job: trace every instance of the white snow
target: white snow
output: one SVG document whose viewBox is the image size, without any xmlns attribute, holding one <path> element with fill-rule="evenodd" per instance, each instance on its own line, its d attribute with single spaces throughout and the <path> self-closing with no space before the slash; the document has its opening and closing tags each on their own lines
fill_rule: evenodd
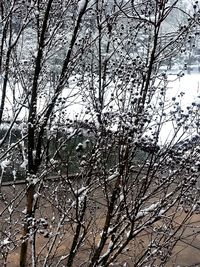
<svg viewBox="0 0 200 267">
<path fill-rule="evenodd" d="M 136 219 L 142 218 L 143 217 L 149 213 L 153 211 L 159 206 L 160 202 L 156 202 L 158 203 L 155 203 L 144 209 L 138 212 L 137 217 L 136 215 Z"/>
<path fill-rule="evenodd" d="M 119 176 L 119 172 L 117 171 L 115 172 L 109 176 L 106 180 L 107 181 L 111 181 Z"/>
<path fill-rule="evenodd" d="M 112 230 L 113 232 L 113 227 L 109 227 L 108 230 L 108 235 Z"/>
<path fill-rule="evenodd" d="M 17 177 L 16 176 L 17 173 L 16 170 L 14 170 L 12 171 L 14 180 L 16 180 Z"/>
<path fill-rule="evenodd" d="M 11 204 L 9 207 L 8 205 L 8 210 L 10 214 L 13 212 L 13 208 Z"/>
<path fill-rule="evenodd" d="M 78 15 L 81 13 L 85 6 L 87 2 L 87 0 L 80 0 L 78 3 Z"/>
<path fill-rule="evenodd" d="M 124 194 L 122 192 L 120 195 L 120 201 L 122 202 L 124 199 Z"/>
<path fill-rule="evenodd" d="M 3 170 L 7 167 L 9 166 L 10 162 L 10 160 L 6 159 L 4 160 L 0 163 L 0 165 L 2 170 Z"/>
<path fill-rule="evenodd" d="M 108 250 L 112 250 L 111 249 L 113 245 L 113 243 L 111 239 L 108 246 Z"/>
<path fill-rule="evenodd" d="M 85 186 L 82 187 L 79 189 L 75 191 L 75 194 L 78 198 L 79 204 L 84 200 L 87 195 L 87 194 L 89 190 L 89 188 L 87 187 L 83 187 Z M 76 202 L 74 201 L 71 206 L 72 208 L 74 206 Z"/>
<path fill-rule="evenodd" d="M 99 261 L 103 258 L 107 256 L 107 254 L 108 256 L 112 248 L 113 244 L 114 243 L 110 240 L 109 244 L 108 245 L 107 251 L 100 257 Z"/>
<path fill-rule="evenodd" d="M 50 162 L 52 165 L 56 165 L 58 162 L 59 161 L 54 159 L 52 158 L 51 157 Z"/>
<path fill-rule="evenodd" d="M 1 245 L 6 245 L 10 243 L 9 238 L 6 238 L 0 242 Z"/>
<path fill-rule="evenodd" d="M 85 192 L 88 188 L 84 186 L 79 189 L 75 191 L 75 193 L 78 197 L 79 196 L 84 192 L 85 194 L 84 190 Z"/>
<path fill-rule="evenodd" d="M 129 237 L 130 235 L 130 231 L 126 231 L 126 236 Z"/>
<path fill-rule="evenodd" d="M 168 75 L 169 82 L 168 87 L 166 98 L 169 101 L 172 97 L 176 97 L 178 101 L 180 98 L 180 94 L 183 93 L 184 95 L 181 99 L 181 107 L 185 108 L 193 102 L 200 103 L 200 84 L 200 77 L 199 73 L 192 73 L 190 74 L 186 74 L 182 77 L 178 77 L 172 74 Z M 88 103 L 82 99 L 82 94 L 86 100 L 89 94 L 87 90 L 84 91 L 83 85 L 90 82 L 90 77 L 86 73 L 83 84 L 80 81 L 80 86 L 77 86 L 77 82 L 81 79 L 80 75 L 73 75 L 69 78 L 68 83 L 63 91 L 60 96 L 65 99 L 65 104 L 67 112 L 67 116 L 72 120 L 77 114 L 79 120 L 83 119 L 90 118 L 90 115 L 85 114 L 85 108 Z M 172 122 L 168 122 L 162 126 L 160 136 L 160 142 L 165 143 L 165 140 L 170 140 L 170 137 L 173 136 L 174 130 Z M 8 95 L 10 95 L 6 104 L 6 108 L 8 117 L 12 118 L 12 108 L 13 99 L 12 92 L 11 88 L 8 88 Z M 41 113 L 45 110 L 49 102 L 51 97 L 42 97 L 38 102 L 38 112 Z M 23 88 L 18 83 L 16 86 L 18 89 L 15 96 L 19 103 L 17 108 L 19 108 L 21 103 Z M 27 114 L 27 109 L 23 107 L 18 117 L 18 119 L 26 120 Z M 118 84 L 110 83 L 108 87 L 108 91 L 113 92 Z M 25 159 L 21 166 L 22 168 L 26 168 L 26 161 Z M 85 1 L 79 1 L 79 7 L 81 8 Z M 117 122 L 113 120 L 112 126 L 113 130 Z M 45 90 L 48 91 L 50 87 L 50 84 L 47 84 Z M 118 112 L 118 108 L 114 106 L 113 108 Z M 84 148 L 87 144 L 83 143 Z M 61 109 L 59 105 L 58 110 Z M 113 178 L 111 176 L 108 180 Z M 97 82 L 95 79 L 95 83 Z"/>
<path fill-rule="evenodd" d="M 26 168 L 28 164 L 28 160 L 26 159 L 24 159 L 24 160 L 20 166 L 21 168 L 26 169 Z"/>
</svg>

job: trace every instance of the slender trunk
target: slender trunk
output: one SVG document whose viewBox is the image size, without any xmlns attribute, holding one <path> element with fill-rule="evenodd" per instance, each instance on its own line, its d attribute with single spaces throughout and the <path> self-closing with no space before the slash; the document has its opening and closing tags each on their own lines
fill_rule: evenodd
<svg viewBox="0 0 200 267">
<path fill-rule="evenodd" d="M 26 221 L 24 225 L 23 234 L 23 238 L 25 239 L 22 244 L 21 246 L 20 257 L 20 267 L 26 267 L 27 252 L 28 242 L 28 236 L 27 236 L 29 233 L 29 225 L 27 221 Z M 26 220 L 32 217 L 32 213 L 34 190 L 34 185 L 30 185 L 28 189 L 27 190 L 27 201 L 26 208 L 27 206 Z"/>
<path fill-rule="evenodd" d="M 31 175 L 36 175 L 39 166 L 34 161 L 33 152 L 35 148 L 35 124 L 37 108 L 37 101 L 38 81 L 41 69 L 41 64 L 43 56 L 43 50 L 45 42 L 45 34 L 46 34 L 50 11 L 53 0 L 49 0 L 46 9 L 43 22 L 42 29 L 39 41 L 38 53 L 37 54 L 35 69 L 33 80 L 33 84 L 31 94 L 31 100 L 29 112 L 28 125 L 28 173 L 31 177 Z M 26 240 L 22 244 L 20 254 L 20 267 L 26 267 L 27 254 L 28 244 L 29 226 L 28 219 L 34 215 L 33 208 L 33 204 L 35 189 L 35 184 L 30 184 L 27 190 L 26 196 L 27 200 L 26 207 L 27 207 L 26 220 L 23 231 L 23 238 Z"/>
</svg>

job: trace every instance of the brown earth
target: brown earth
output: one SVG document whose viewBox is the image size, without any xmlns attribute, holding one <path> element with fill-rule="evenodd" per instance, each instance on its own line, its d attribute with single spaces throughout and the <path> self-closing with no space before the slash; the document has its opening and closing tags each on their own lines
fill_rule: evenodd
<svg viewBox="0 0 200 267">
<path fill-rule="evenodd" d="M 185 226 L 185 230 L 184 234 L 176 245 L 174 249 L 172 254 L 171 259 L 166 266 L 168 267 L 179 266 L 181 267 L 200 266 L 200 214 L 193 214 L 192 216 Z M 120 257 L 121 265 L 115 264 L 111 266 L 123 266 L 123 262 L 127 262 L 127 266 L 134 267 L 134 253 L 136 248 L 140 250 L 144 248 L 148 241 L 148 234 L 142 233 L 140 237 L 135 240 L 130 244 L 129 249 L 125 254 Z M 13 198 L 13 192 L 15 196 L 19 195 L 20 205 L 24 205 L 24 193 L 23 188 L 25 187 L 21 185 L 17 187 L 19 188 L 3 187 L 2 192 L 8 197 L 7 204 Z M 58 249 L 55 253 L 55 257 L 62 255 L 67 249 L 71 242 L 73 234 L 71 228 L 65 230 L 65 236 L 60 244 Z M 76 267 L 80 266 L 85 267 L 87 266 L 87 262 L 84 262 L 89 252 L 90 244 L 90 240 L 86 240 L 86 245 L 82 248 L 80 250 L 79 256 L 73 266 Z M 19 248 L 17 248 L 9 255 L 7 263 L 7 267 L 18 267 L 19 257 Z M 38 251 L 44 246 L 43 254 L 45 254 L 45 248 L 48 244 L 48 238 L 44 238 L 44 235 L 38 234 L 36 238 L 36 246 Z M 175 219 L 175 224 L 180 224 L 188 213 L 183 212 L 178 213 Z M 42 215 L 48 217 L 49 215 L 49 210 L 48 205 L 43 203 L 43 208 Z M 100 227 L 104 222 L 104 218 L 102 218 L 101 211 L 99 211 L 99 215 L 97 219 L 97 223 Z M 5 223 L 4 216 L 0 217 L 1 227 L 2 231 Z M 0 214 L 6 207 L 1 200 L 0 205 Z M 17 233 L 16 236 L 20 237 L 22 233 Z M 0 266 L 3 266 L 3 262 L 0 260 Z M 17 220 L 18 213 L 14 214 Z M 17 222 L 15 226 L 18 226 Z M 61 264 L 60 266 L 65 266 Z"/>
</svg>

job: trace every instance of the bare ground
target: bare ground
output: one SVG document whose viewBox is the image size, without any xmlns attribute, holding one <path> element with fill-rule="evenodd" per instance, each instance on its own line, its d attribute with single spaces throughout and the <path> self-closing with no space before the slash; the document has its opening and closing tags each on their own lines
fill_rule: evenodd
<svg viewBox="0 0 200 267">
<path fill-rule="evenodd" d="M 185 231 L 176 245 L 171 256 L 171 259 L 166 266 L 169 267 L 176 266 L 185 267 L 196 266 L 200 266 L 200 214 L 193 214 L 192 216 L 185 226 Z M 129 267 L 133 267 L 135 258 L 135 251 L 143 250 L 148 242 L 148 232 L 143 232 L 140 237 L 139 237 L 130 244 L 128 251 L 121 256 L 120 260 L 120 264 L 116 264 L 112 265 L 117 267 L 122 266 L 125 261 Z M 19 210 L 19 206 L 24 205 L 24 194 L 23 187 L 21 184 L 18 188 L 4 187 L 2 193 L 10 197 L 7 200 L 7 204 L 0 201 L 0 212 L 2 212 L 9 204 L 13 197 L 13 193 L 18 198 L 20 204 L 15 208 Z M 55 253 L 55 257 L 65 254 L 65 252 L 71 243 L 73 234 L 71 228 L 65 230 L 65 237 L 64 235 L 62 241 L 59 245 L 59 247 Z M 74 263 L 74 267 L 80 266 L 85 267 L 87 266 L 87 262 L 84 262 L 89 252 L 90 244 L 89 238 L 85 243 L 84 247 L 80 249 L 79 256 Z M 16 247 L 8 257 L 7 263 L 7 267 L 19 267 L 19 247 Z M 45 246 L 48 246 L 48 237 L 46 238 L 41 234 L 37 234 L 36 238 L 36 242 L 37 252 L 39 252 L 43 246 L 43 251 L 40 253 L 45 255 Z M 183 210 L 182 212 L 178 212 L 174 222 L 177 225 L 181 223 L 187 214 Z M 97 219 L 97 225 L 101 226 L 104 222 L 103 212 L 100 209 Z M 43 205 L 42 215 L 48 217 L 49 215 L 49 205 Z M 3 233 L 6 221 L 4 216 L 0 217 L 1 225 L 1 230 Z M 21 238 L 21 233 L 15 233 L 15 237 Z M 13 215 L 16 221 L 17 219 L 17 212 Z M 0 266 L 3 266 L 3 260 L 0 261 Z M 64 261 L 60 266 L 64 266 Z M 16 200 L 15 204 L 19 202 Z M 15 226 L 18 226 L 17 222 Z"/>
</svg>

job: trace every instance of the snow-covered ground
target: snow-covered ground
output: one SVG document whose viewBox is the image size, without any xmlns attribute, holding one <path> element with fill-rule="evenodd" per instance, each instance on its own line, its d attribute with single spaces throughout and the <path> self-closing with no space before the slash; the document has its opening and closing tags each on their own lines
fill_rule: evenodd
<svg viewBox="0 0 200 267">
<path fill-rule="evenodd" d="M 168 77 L 169 82 L 166 96 L 167 101 L 171 101 L 172 98 L 176 98 L 177 101 L 180 102 L 182 109 L 186 109 L 189 104 L 190 106 L 193 101 L 197 104 L 200 104 L 200 73 L 192 73 L 190 74 L 186 74 L 182 77 L 177 76 L 177 74 L 169 74 Z M 81 94 L 83 89 L 77 87 L 77 83 L 72 76 L 72 78 L 69 83 L 69 87 L 62 92 L 62 95 L 66 100 L 65 104 L 67 112 L 67 116 L 73 120 L 77 114 L 80 119 L 85 118 L 84 107 L 86 103 L 82 98 Z M 12 119 L 14 113 L 21 105 L 23 101 L 24 97 L 22 88 L 18 85 L 16 85 L 15 92 L 15 99 L 17 99 L 13 107 L 13 90 L 9 89 L 6 101 L 6 107 L 5 114 L 10 115 L 10 119 Z M 172 123 L 168 123 L 162 127 L 161 136 L 160 140 L 163 144 L 166 139 L 170 140 L 170 138 L 173 134 L 174 129 L 173 128 Z M 44 108 L 48 105 L 50 95 L 45 94 L 44 97 L 39 99 L 38 104 L 38 109 L 42 112 Z M 28 116 L 27 109 L 23 107 L 18 118 L 20 119 Z M 62 106 L 57 106 L 58 111 Z"/>
<path fill-rule="evenodd" d="M 172 98 L 176 98 L 175 102 L 176 101 L 179 102 L 183 110 L 187 110 L 187 106 L 191 106 L 192 103 L 200 104 L 200 73 L 193 73 L 191 74 L 186 74 L 182 77 L 177 77 L 176 73 L 175 75 L 172 74 L 168 76 L 168 80 L 170 81 L 168 85 L 167 94 L 167 100 L 171 102 Z M 174 133 L 174 126 L 172 122 L 168 123 L 162 127 L 162 130 L 160 136 L 160 141 L 163 143 L 170 140 Z M 183 132 L 184 134 L 184 130 L 181 130 L 177 136 L 178 138 Z"/>
<path fill-rule="evenodd" d="M 200 103 L 200 97 L 199 99 L 200 93 L 200 73 L 193 73 L 191 74 L 187 74 L 180 78 L 176 78 L 178 77 L 175 75 L 170 75 L 169 78 L 170 81 L 169 86 L 168 95 L 172 97 L 176 97 L 179 98 L 180 96 L 180 94 L 184 93 L 184 95 L 182 98 L 182 106 L 185 107 L 193 102 Z"/>
</svg>

